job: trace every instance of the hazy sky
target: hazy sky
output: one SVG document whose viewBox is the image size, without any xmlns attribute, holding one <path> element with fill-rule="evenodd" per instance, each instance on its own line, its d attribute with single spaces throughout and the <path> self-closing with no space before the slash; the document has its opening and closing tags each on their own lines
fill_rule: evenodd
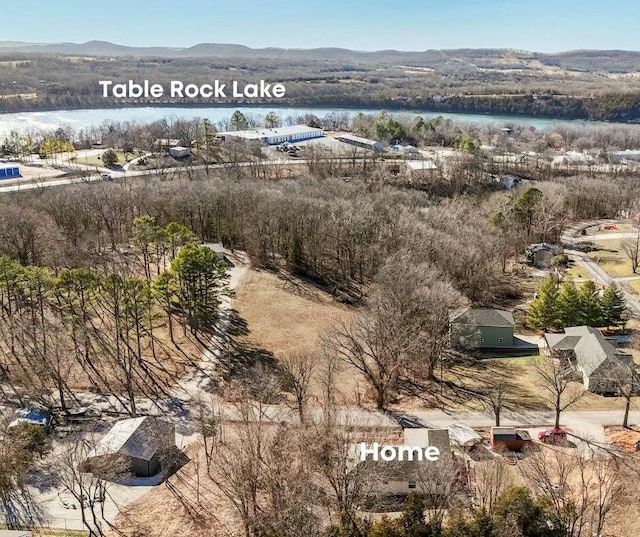
<svg viewBox="0 0 640 537">
<path fill-rule="evenodd" d="M 636 0 L 392 0 L 297 0 L 187 0 L 110 0 L 106 2 L 87 0 L 44 1 L 40 0 L 12 0 L 10 8 L 2 11 L 2 40 L 38 42 L 82 42 L 96 39 L 136 46 L 167 46 L 186 47 L 201 42 L 236 43 L 256 47 L 270 46 L 300 48 L 335 46 L 363 50 L 392 48 L 402 50 L 423 50 L 433 48 L 513 48 L 540 51 L 556 51 L 587 48 L 640 50 L 640 33 L 637 28 L 640 17 L 640 1 Z"/>
</svg>

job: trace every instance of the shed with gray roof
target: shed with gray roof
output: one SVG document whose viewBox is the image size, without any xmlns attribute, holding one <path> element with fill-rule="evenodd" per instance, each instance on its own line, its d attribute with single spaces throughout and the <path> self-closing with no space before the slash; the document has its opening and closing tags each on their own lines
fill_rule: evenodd
<svg viewBox="0 0 640 537">
<path fill-rule="evenodd" d="M 86 459 L 85 466 L 92 471 L 112 468 L 119 473 L 125 468 L 137 477 L 150 477 L 159 473 L 162 468 L 163 457 L 175 448 L 175 428 L 173 424 L 162 419 L 146 416 L 122 420 L 116 423 L 112 428 L 99 442 Z"/>
</svg>

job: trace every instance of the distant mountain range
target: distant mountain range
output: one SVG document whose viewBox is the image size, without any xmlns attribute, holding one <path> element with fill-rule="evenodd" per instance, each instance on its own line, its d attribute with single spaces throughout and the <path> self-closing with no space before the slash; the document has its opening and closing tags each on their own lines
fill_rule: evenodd
<svg viewBox="0 0 640 537">
<path fill-rule="evenodd" d="M 602 50 L 578 50 L 551 54 L 505 49 L 463 49 L 412 51 L 384 50 L 376 51 L 358 51 L 333 47 L 308 49 L 262 48 L 257 49 L 235 44 L 201 43 L 188 48 L 156 47 L 130 47 L 103 41 L 91 41 L 84 43 L 57 43 L 43 44 L 0 41 L 0 54 L 18 53 L 31 54 L 114 57 L 136 57 L 253 59 L 267 59 L 289 61 L 323 61 L 356 64 L 401 64 L 437 66 L 444 64 L 453 64 L 481 66 L 483 62 L 504 61 L 507 69 L 520 68 L 522 62 L 538 61 L 543 65 L 578 71 L 640 72 L 640 51 Z"/>
</svg>

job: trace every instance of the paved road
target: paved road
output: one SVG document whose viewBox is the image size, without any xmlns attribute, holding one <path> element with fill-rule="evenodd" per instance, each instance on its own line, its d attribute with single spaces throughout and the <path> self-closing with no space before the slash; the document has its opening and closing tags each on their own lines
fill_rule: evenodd
<svg viewBox="0 0 640 537">
<path fill-rule="evenodd" d="M 246 167 L 257 166 L 261 164 L 266 165 L 290 166 L 307 165 L 308 161 L 302 159 L 294 161 L 270 161 L 261 163 L 251 162 L 245 162 L 225 164 L 216 164 L 192 166 L 181 166 L 169 168 L 147 170 L 129 171 L 125 170 L 121 171 L 105 170 L 104 173 L 108 171 L 110 176 L 114 179 L 159 175 L 169 175 L 209 169 L 211 170 L 236 167 Z M 0 187 L 0 193 L 5 193 L 45 188 L 73 184 L 78 184 L 87 183 L 104 180 L 101 173 L 89 173 L 83 177 L 70 177 L 49 181 L 28 182 L 11 184 L 6 186 Z"/>
<path fill-rule="evenodd" d="M 285 167 L 300 166 L 306 166 L 312 162 L 305 159 L 288 160 L 282 159 L 281 160 L 251 161 L 234 163 L 210 164 L 191 166 L 179 166 L 168 168 L 132 171 L 124 170 L 112 170 L 102 169 L 101 173 L 93 173 L 96 167 L 85 168 L 81 165 L 75 165 L 72 167 L 83 169 L 87 172 L 86 176 L 80 178 L 76 177 L 69 177 L 52 181 L 43 181 L 15 183 L 0 188 L 0 193 L 7 193 L 28 190 L 46 188 L 65 185 L 87 183 L 104 180 L 101 174 L 108 173 L 114 179 L 159 175 L 183 174 L 199 170 L 212 170 L 238 167 L 281 166 Z M 403 159 L 386 159 L 385 164 L 401 164 L 407 162 Z M 339 159 L 331 158 L 321 159 L 327 161 L 336 160 L 351 161 L 354 159 L 346 158 Z"/>
</svg>

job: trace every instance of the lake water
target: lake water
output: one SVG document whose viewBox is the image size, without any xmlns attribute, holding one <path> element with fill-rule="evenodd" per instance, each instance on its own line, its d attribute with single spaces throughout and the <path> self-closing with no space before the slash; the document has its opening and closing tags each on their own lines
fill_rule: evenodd
<svg viewBox="0 0 640 537">
<path fill-rule="evenodd" d="M 282 118 L 309 113 L 322 117 L 331 112 L 347 112 L 353 115 L 360 112 L 372 114 L 380 111 L 375 109 L 350 109 L 291 107 L 293 108 L 245 107 L 224 106 L 204 108 L 184 107 L 141 107 L 106 109 L 84 109 L 38 112 L 32 112 L 0 114 L 0 139 L 13 130 L 23 133 L 35 130 L 54 130 L 60 127 L 72 127 L 76 130 L 99 125 L 106 121 L 133 121 L 148 123 L 164 118 L 188 119 L 197 117 L 208 119 L 214 124 L 229 118 L 234 111 L 239 110 L 248 115 L 263 116 L 273 110 Z M 582 121 L 558 120 L 527 117 L 472 114 L 439 113 L 412 111 L 394 113 L 404 113 L 428 118 L 440 116 L 465 122 L 486 123 L 507 123 L 524 124 L 540 129 L 562 123 L 586 123 Z"/>
</svg>

